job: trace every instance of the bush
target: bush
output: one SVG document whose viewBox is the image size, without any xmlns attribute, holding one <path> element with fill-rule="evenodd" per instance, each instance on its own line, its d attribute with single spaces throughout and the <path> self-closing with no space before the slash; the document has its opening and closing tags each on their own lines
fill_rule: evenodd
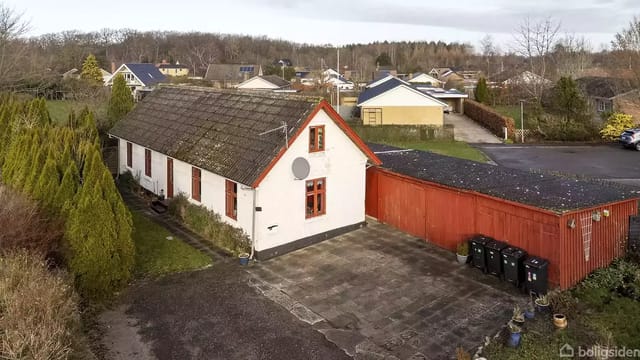
<svg viewBox="0 0 640 360">
<path fill-rule="evenodd" d="M 541 132 L 547 140 L 572 141 L 589 141 L 598 139 L 598 130 L 593 122 L 587 122 L 583 123 L 565 119 L 557 115 L 545 114 L 536 120 L 538 124 Z"/>
<path fill-rule="evenodd" d="M 0 229 L 0 254 L 4 252 L 19 248 L 32 250 L 44 254 L 48 254 L 56 249 L 62 236 L 62 226 L 61 222 L 48 216 L 38 208 L 37 204 L 18 193 L 11 190 L 5 187 L 0 186 Z"/>
<path fill-rule="evenodd" d="M 212 211 L 201 205 L 196 205 L 189 202 L 186 194 L 179 194 L 170 201 L 168 210 L 170 214 L 176 217 L 190 229 L 203 237 L 214 245 L 224 249 L 235 255 L 251 251 L 251 245 L 249 237 L 242 229 L 236 228 L 222 220 L 220 215 Z"/>
<path fill-rule="evenodd" d="M 507 128 L 508 137 L 513 138 L 515 134 L 515 123 L 513 119 L 500 114 L 488 106 L 472 100 L 466 100 L 464 104 L 464 114 L 489 130 L 495 135 L 500 138 L 504 138 L 504 128 Z"/>
<path fill-rule="evenodd" d="M 581 283 L 581 287 L 592 289 L 600 288 L 609 290 L 609 291 L 618 295 L 640 301 L 640 265 L 621 259 L 613 262 L 609 267 L 597 270 L 593 272 Z"/>
<path fill-rule="evenodd" d="M 600 131 L 600 135 L 601 135 L 603 139 L 612 141 L 618 138 L 622 132 L 633 127 L 634 123 L 632 116 L 627 114 L 619 113 L 612 113 L 608 118 Z"/>
<path fill-rule="evenodd" d="M 87 354 L 77 354 L 86 350 L 82 334 L 78 303 L 78 298 L 73 289 L 71 280 L 63 273 L 50 273 L 47 269 L 47 264 L 36 255 L 23 251 L 9 253 L 0 258 L 0 359 L 66 359 L 74 355 L 85 358 Z"/>
</svg>

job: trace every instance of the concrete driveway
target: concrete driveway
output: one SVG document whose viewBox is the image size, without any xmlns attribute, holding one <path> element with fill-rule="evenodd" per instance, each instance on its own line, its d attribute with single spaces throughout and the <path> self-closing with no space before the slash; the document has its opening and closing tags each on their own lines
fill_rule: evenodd
<svg viewBox="0 0 640 360">
<path fill-rule="evenodd" d="M 461 141 L 468 143 L 475 143 L 498 144 L 503 142 L 498 138 L 489 131 L 464 115 L 464 114 L 451 113 L 444 115 L 444 123 L 454 125 L 454 140 Z"/>
<path fill-rule="evenodd" d="M 509 145 L 502 146 L 488 145 L 482 145 L 478 147 L 498 164 L 503 166 L 526 170 L 533 169 L 540 169 L 564 173 L 580 175 L 609 180 L 629 185 L 640 186 L 640 152 L 634 150 L 624 149 L 620 146 L 614 145 L 574 146 L 551 146 Z"/>
<path fill-rule="evenodd" d="M 353 232 L 253 266 L 248 269 L 253 278 L 252 284 L 264 294 L 319 331 L 329 340 L 357 359 L 433 359 L 454 358 L 456 347 L 460 346 L 473 353 L 486 336 L 492 336 L 510 319 L 514 303 L 524 304 L 527 298 L 511 286 L 468 266 L 458 265 L 453 254 L 371 220 L 369 226 Z"/>
</svg>

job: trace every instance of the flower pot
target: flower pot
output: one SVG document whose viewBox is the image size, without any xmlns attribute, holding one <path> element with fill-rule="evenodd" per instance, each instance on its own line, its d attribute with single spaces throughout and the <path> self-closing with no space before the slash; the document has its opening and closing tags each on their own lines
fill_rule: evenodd
<svg viewBox="0 0 640 360">
<path fill-rule="evenodd" d="M 532 308 L 532 310 L 525 310 L 524 314 L 526 319 L 533 319 L 535 316 L 535 312 Z"/>
<path fill-rule="evenodd" d="M 561 314 L 554 314 L 553 317 L 553 321 L 555 326 L 559 329 L 563 329 L 567 327 L 568 323 L 565 315 Z"/>
<path fill-rule="evenodd" d="M 521 339 L 521 333 L 515 333 L 511 332 L 508 341 L 508 346 L 514 348 L 519 346 Z"/>
<path fill-rule="evenodd" d="M 457 256 L 457 262 L 460 264 L 466 264 L 469 256 L 468 255 L 464 255 L 456 254 Z"/>
<path fill-rule="evenodd" d="M 524 319 L 516 319 L 512 318 L 513 323 L 521 327 L 524 325 L 525 321 Z"/>
<path fill-rule="evenodd" d="M 244 265 L 242 266 L 248 265 L 249 261 L 249 259 L 250 255 L 246 253 L 243 253 L 239 255 L 239 259 L 240 265 Z"/>
<path fill-rule="evenodd" d="M 541 304 L 536 300 L 535 302 L 536 310 L 541 313 L 550 313 L 550 305 L 548 304 Z"/>
</svg>

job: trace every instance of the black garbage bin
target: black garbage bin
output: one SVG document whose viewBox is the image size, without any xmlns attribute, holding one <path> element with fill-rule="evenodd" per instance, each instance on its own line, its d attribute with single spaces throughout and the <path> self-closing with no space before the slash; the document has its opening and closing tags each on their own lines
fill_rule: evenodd
<svg viewBox="0 0 640 360">
<path fill-rule="evenodd" d="M 480 269 L 484 272 L 486 272 L 485 244 L 493 239 L 481 235 L 477 235 L 470 239 L 471 253 L 473 266 L 474 266 Z"/>
<path fill-rule="evenodd" d="M 508 246 L 506 243 L 497 240 L 493 240 L 485 243 L 486 253 L 487 271 L 491 274 L 501 277 L 503 272 L 502 267 L 501 251 Z"/>
<path fill-rule="evenodd" d="M 527 255 L 524 250 L 514 247 L 506 247 L 501 252 L 502 264 L 504 276 L 504 280 L 513 284 L 517 287 L 519 287 L 524 284 L 525 273 L 524 268 L 524 261 Z"/>
<path fill-rule="evenodd" d="M 543 295 L 547 293 L 548 287 L 548 267 L 549 263 L 547 260 L 533 256 L 529 256 L 524 262 L 526 288 L 529 292 L 533 292 L 537 295 Z"/>
</svg>

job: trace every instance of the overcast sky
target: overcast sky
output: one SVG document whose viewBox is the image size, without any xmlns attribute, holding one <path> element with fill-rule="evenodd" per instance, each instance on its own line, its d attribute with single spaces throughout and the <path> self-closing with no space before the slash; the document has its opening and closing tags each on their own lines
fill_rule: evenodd
<svg viewBox="0 0 640 360">
<path fill-rule="evenodd" d="M 610 43 L 615 33 L 628 25 L 634 15 L 640 15 L 640 0 L 456 0 L 452 1 L 408 0 L 183 0 L 157 0 L 151 1 L 113 0 L 97 3 L 83 0 L 0 0 L 19 11 L 30 21 L 32 35 L 75 29 L 85 31 L 107 28 L 132 28 L 140 30 L 170 30 L 262 35 L 305 43 L 328 44 L 343 44 L 390 40 L 435 40 L 466 42 L 475 46 L 484 35 L 491 34 L 503 50 L 508 50 L 516 27 L 527 16 L 534 18 L 551 16 L 562 23 L 562 31 L 585 36 L 596 50 Z"/>
</svg>

